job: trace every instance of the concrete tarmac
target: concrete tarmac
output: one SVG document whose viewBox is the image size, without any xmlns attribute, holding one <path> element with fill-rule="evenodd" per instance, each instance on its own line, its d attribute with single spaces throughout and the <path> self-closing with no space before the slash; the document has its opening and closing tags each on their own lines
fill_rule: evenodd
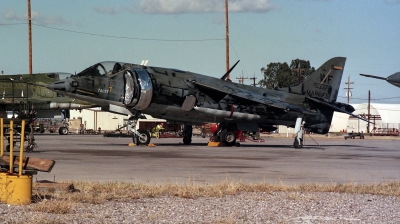
<svg viewBox="0 0 400 224">
<path fill-rule="evenodd" d="M 201 183 L 210 183 L 222 181 L 227 179 L 249 183 L 258 183 L 262 182 L 279 183 L 290 185 L 306 183 L 374 183 L 400 180 L 400 140 L 365 139 L 321 138 L 314 138 L 321 148 L 311 138 L 306 136 L 304 149 L 293 149 L 293 138 L 273 137 L 264 138 L 265 142 L 243 142 L 240 147 L 207 147 L 208 138 L 193 137 L 193 142 L 190 146 L 182 145 L 182 138 L 151 139 L 157 147 L 137 146 L 130 147 L 131 138 L 106 138 L 100 135 L 71 135 L 63 136 L 55 134 L 39 134 L 35 136 L 38 147 L 31 153 L 25 153 L 26 156 L 51 159 L 57 161 L 51 173 L 40 172 L 34 176 L 34 181 L 38 180 L 63 181 L 74 180 L 107 182 L 114 181 L 162 183 L 182 183 L 191 181 Z"/>
</svg>

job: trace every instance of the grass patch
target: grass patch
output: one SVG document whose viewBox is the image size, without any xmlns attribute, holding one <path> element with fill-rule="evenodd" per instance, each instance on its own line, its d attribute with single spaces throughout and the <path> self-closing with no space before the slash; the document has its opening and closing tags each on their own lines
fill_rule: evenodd
<svg viewBox="0 0 400 224">
<path fill-rule="evenodd" d="M 269 193 L 276 192 L 287 192 L 289 197 L 298 198 L 297 192 L 332 192 L 356 194 L 366 194 L 390 196 L 400 197 L 400 181 L 374 184 L 358 184 L 354 183 L 340 184 L 335 183 L 329 184 L 304 184 L 296 186 L 289 186 L 282 184 L 273 184 L 265 183 L 247 184 L 239 181 L 226 180 L 221 182 L 211 183 L 199 183 L 189 182 L 180 184 L 170 183 L 159 184 L 141 183 L 113 182 L 104 183 L 83 181 L 73 182 L 76 192 L 56 191 L 43 193 L 41 192 L 35 192 L 37 201 L 32 210 L 58 214 L 67 214 L 72 212 L 75 203 L 83 203 L 100 204 L 112 200 L 117 200 L 122 201 L 143 198 L 148 198 L 164 196 L 194 199 L 201 197 L 222 197 L 228 195 L 235 195 L 244 192 L 265 192 Z"/>
<path fill-rule="evenodd" d="M 63 200 L 55 200 L 51 199 L 51 200 L 46 199 L 34 204 L 34 206 L 30 209 L 33 211 L 44 212 L 56 214 L 69 214 L 71 213 L 73 209 L 73 205 L 71 202 Z"/>
</svg>

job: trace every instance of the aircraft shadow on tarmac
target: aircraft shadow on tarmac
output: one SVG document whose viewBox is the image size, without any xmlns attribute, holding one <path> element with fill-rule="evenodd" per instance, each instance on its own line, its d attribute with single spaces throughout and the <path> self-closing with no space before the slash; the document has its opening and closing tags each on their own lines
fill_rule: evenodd
<svg viewBox="0 0 400 224">
<path fill-rule="evenodd" d="M 247 148 L 288 148 L 293 149 L 293 145 L 287 145 L 281 144 L 283 145 L 271 144 L 265 144 L 259 143 L 261 144 L 242 144 L 239 146 L 231 146 L 209 147 L 212 148 Z M 341 147 L 362 148 L 367 148 L 369 149 L 378 148 L 369 146 L 368 147 L 361 145 L 339 144 L 330 144 L 328 145 L 304 145 L 303 148 L 302 148 L 298 150 L 307 149 L 316 149 L 332 147 Z M 207 143 L 191 143 L 190 145 L 186 145 L 181 142 L 177 143 L 155 143 L 155 147 L 159 146 L 162 147 L 181 147 L 185 148 L 196 147 L 207 147 Z M 82 146 L 97 146 L 100 144 L 106 147 L 127 146 L 127 144 L 125 143 L 83 143 Z M 136 147 L 142 148 L 145 147 L 149 147 L 146 145 L 140 145 L 138 146 L 133 146 Z"/>
<path fill-rule="evenodd" d="M 231 146 L 209 147 L 211 148 L 284 148 L 293 149 L 293 145 L 289 145 L 265 144 L 261 143 L 259 144 L 242 144 L 239 146 Z M 338 144 L 331 144 L 327 145 L 304 145 L 303 148 L 297 150 L 312 149 L 317 149 L 333 147 L 343 147 L 362 148 L 366 148 L 371 149 L 376 148 L 378 147 L 367 147 L 360 145 Z M 181 143 L 155 143 L 155 147 L 159 146 L 162 147 L 178 147 L 182 148 L 199 147 L 207 147 L 207 144 L 203 143 L 191 143 L 190 145 L 186 145 L 180 142 Z M 117 145 L 124 146 L 127 144 L 107 144 L 105 146 L 115 146 Z M 148 147 L 144 145 L 139 145 L 141 146 L 135 146 L 138 147 Z M 85 144 L 88 145 L 92 145 L 90 144 Z"/>
</svg>

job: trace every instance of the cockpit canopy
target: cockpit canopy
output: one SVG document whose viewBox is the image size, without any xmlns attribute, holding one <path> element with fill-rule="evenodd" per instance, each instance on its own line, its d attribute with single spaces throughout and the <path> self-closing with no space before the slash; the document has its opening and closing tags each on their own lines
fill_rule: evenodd
<svg viewBox="0 0 400 224">
<path fill-rule="evenodd" d="M 79 76 L 90 76 L 94 77 L 103 76 L 108 76 L 108 77 L 112 76 L 120 71 L 124 70 L 132 66 L 133 65 L 129 63 L 110 61 L 104 61 L 106 62 L 101 62 L 89 67 L 76 75 Z"/>
<path fill-rule="evenodd" d="M 72 76 L 74 74 L 68 73 L 61 72 L 63 73 L 57 72 L 58 73 L 53 72 L 55 73 L 46 73 L 46 75 L 49 79 L 60 80 L 65 79 Z"/>
</svg>

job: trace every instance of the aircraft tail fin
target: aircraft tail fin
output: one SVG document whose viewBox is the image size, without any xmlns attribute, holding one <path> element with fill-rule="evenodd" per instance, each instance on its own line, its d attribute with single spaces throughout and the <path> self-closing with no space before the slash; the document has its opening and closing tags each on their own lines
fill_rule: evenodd
<svg viewBox="0 0 400 224">
<path fill-rule="evenodd" d="M 345 64 L 346 58 L 344 57 L 336 57 L 327 61 L 317 69 L 317 70 L 304 80 L 304 82 L 297 86 L 290 88 L 290 92 L 297 92 L 307 96 L 307 97 L 312 98 L 318 99 L 327 102 L 335 102 L 337 98 L 339 90 Z"/>
</svg>

